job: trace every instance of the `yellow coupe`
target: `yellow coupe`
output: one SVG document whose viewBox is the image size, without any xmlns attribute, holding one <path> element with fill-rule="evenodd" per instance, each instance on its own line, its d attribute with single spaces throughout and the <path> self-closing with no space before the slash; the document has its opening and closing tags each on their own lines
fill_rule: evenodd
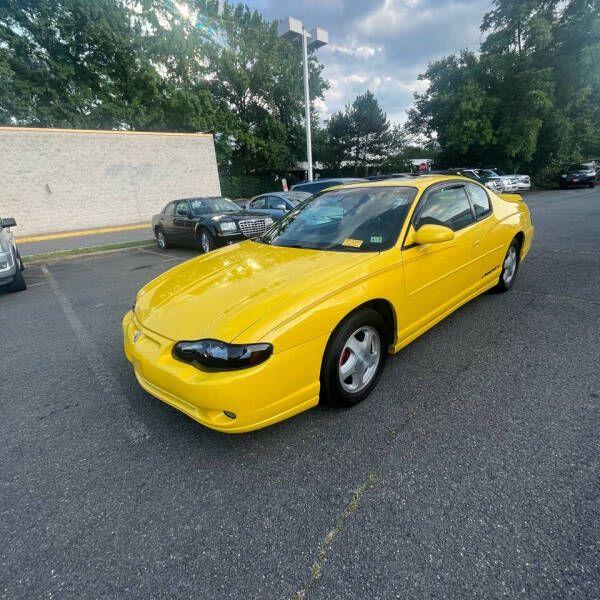
<svg viewBox="0 0 600 600">
<path fill-rule="evenodd" d="M 351 406 L 364 399 L 376 385 L 388 354 L 395 353 L 467 301 L 490 289 L 505 291 L 512 286 L 521 262 L 531 246 L 533 231 L 529 211 L 518 195 L 498 195 L 466 178 L 447 176 L 420 177 L 333 187 L 299 205 L 258 239 L 226 247 L 188 261 L 155 278 L 138 293 L 133 309 L 123 319 L 124 349 L 142 388 L 208 427 L 225 432 L 245 432 L 270 425 L 324 402 L 338 406 Z"/>
</svg>

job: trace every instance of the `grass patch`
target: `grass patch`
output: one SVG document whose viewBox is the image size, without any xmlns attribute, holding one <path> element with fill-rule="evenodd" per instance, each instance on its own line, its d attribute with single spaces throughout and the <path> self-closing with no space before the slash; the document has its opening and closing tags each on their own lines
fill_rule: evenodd
<svg viewBox="0 0 600 600">
<path fill-rule="evenodd" d="M 22 257 L 24 263 L 29 264 L 65 258 L 75 257 L 112 251 L 122 249 L 152 246 L 153 244 L 152 240 L 133 241 L 110 244 L 85 247 L 73 249 L 56 251 L 42 254 L 36 254 L 26 255 Z"/>
</svg>

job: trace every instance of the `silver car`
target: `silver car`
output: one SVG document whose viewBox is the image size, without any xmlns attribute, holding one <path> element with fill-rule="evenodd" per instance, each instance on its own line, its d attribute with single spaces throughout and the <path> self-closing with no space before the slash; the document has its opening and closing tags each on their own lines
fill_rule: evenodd
<svg viewBox="0 0 600 600">
<path fill-rule="evenodd" d="M 0 287 L 10 292 L 16 292 L 26 290 L 26 283 L 22 273 L 24 266 L 15 242 L 10 228 L 16 226 L 15 218 L 4 218 L 0 220 Z"/>
</svg>

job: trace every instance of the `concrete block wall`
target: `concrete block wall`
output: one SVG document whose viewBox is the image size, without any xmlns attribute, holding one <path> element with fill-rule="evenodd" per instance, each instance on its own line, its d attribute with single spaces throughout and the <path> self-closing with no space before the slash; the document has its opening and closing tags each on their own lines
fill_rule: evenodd
<svg viewBox="0 0 600 600">
<path fill-rule="evenodd" d="M 211 134 L 183 134 L 45 129 L 0 127 L 0 216 L 16 218 L 18 225 L 14 235 L 21 236 L 151 222 L 152 215 L 160 211 L 167 202 L 178 198 L 221 194 L 213 138 Z"/>
</svg>

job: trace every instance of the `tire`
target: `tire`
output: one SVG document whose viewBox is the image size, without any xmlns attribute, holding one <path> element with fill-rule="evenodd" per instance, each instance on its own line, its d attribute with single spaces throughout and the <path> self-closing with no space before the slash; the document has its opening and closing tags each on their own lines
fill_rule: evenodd
<svg viewBox="0 0 600 600">
<path fill-rule="evenodd" d="M 595 183 L 590 183 L 589 186 L 590 189 L 593 189 L 595 187 Z"/>
<path fill-rule="evenodd" d="M 321 403 L 336 407 L 351 407 L 365 399 L 375 387 L 383 370 L 387 356 L 389 338 L 384 320 L 379 313 L 369 308 L 363 308 L 352 313 L 341 322 L 331 335 L 324 354 L 321 370 Z M 367 355 L 366 363 L 362 357 Z"/>
<path fill-rule="evenodd" d="M 155 237 L 157 245 L 160 250 L 167 250 L 170 245 L 167 238 L 165 233 L 162 227 L 155 227 Z"/>
<path fill-rule="evenodd" d="M 501 273 L 497 284 L 494 289 L 496 291 L 501 293 L 506 292 L 512 287 L 517 276 L 520 262 L 520 258 L 521 242 L 515 237 L 511 242 L 511 243 L 503 260 Z"/>
<path fill-rule="evenodd" d="M 26 290 L 27 286 L 21 270 L 22 269 L 17 269 L 14 277 L 11 283 L 5 286 L 8 292 L 18 292 Z"/>
<path fill-rule="evenodd" d="M 206 228 L 202 227 L 197 232 L 197 239 L 199 243 L 203 253 L 207 253 L 211 251 L 215 248 L 215 242 L 214 238 L 210 232 Z"/>
</svg>

